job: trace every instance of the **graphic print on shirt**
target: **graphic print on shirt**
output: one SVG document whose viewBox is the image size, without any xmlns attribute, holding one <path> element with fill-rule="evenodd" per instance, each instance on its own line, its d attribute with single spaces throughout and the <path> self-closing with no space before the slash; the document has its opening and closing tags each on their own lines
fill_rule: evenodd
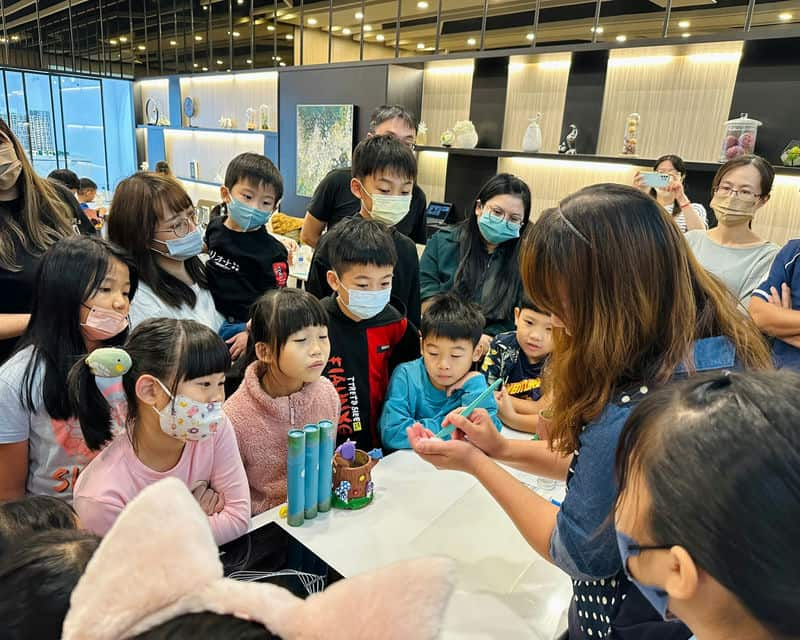
<svg viewBox="0 0 800 640">
<path fill-rule="evenodd" d="M 287 262 L 277 262 L 272 264 L 272 270 L 276 281 L 277 287 L 282 288 L 286 287 L 289 274 L 289 270 Z"/>
<path fill-rule="evenodd" d="M 99 452 L 94 452 L 89 449 L 84 440 L 78 419 L 72 418 L 67 420 L 61 420 L 51 419 L 51 425 L 55 442 L 73 463 L 59 467 L 52 472 L 51 477 L 53 483 L 51 488 L 56 493 L 71 493 L 80 472 Z"/>
<path fill-rule="evenodd" d="M 209 250 L 209 264 L 213 265 L 224 271 L 238 273 L 241 267 L 238 262 L 222 255 L 214 250 Z"/>
<path fill-rule="evenodd" d="M 335 388 L 340 398 L 341 408 L 338 429 L 338 437 L 346 437 L 362 430 L 362 425 L 355 376 L 347 376 L 342 365 L 342 357 L 331 357 L 328 362 L 330 367 L 327 372 L 327 376 Z"/>
</svg>

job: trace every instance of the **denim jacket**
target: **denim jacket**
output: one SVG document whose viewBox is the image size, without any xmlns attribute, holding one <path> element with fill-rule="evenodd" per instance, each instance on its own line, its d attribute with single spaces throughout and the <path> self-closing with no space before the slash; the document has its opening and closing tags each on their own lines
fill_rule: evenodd
<svg viewBox="0 0 800 640">
<path fill-rule="evenodd" d="M 616 449 L 623 425 L 634 407 L 649 391 L 647 386 L 642 385 L 617 392 L 598 418 L 585 426 L 579 437 L 579 445 L 574 454 L 567 482 L 567 494 L 557 518 L 557 523 L 550 542 L 550 554 L 554 563 L 574 579 L 575 585 L 575 602 L 580 611 L 582 605 L 594 607 L 590 638 L 606 637 L 613 625 L 621 605 L 620 583 L 626 583 L 613 527 L 610 523 L 609 518 L 617 493 L 614 471 Z M 698 340 L 694 346 L 694 367 L 697 373 L 736 368 L 736 354 L 732 343 L 724 336 Z M 682 365 L 676 369 L 673 379 L 686 378 L 687 368 Z M 586 595 L 587 587 L 607 589 L 608 593 L 596 592 L 592 595 Z"/>
</svg>

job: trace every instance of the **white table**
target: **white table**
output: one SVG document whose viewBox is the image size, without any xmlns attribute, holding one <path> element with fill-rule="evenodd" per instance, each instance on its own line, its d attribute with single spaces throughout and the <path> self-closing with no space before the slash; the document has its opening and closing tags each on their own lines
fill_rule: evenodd
<svg viewBox="0 0 800 640">
<path fill-rule="evenodd" d="M 456 560 L 458 578 L 456 590 L 447 612 L 442 637 L 447 640 L 462 639 L 553 639 L 566 629 L 566 614 L 572 593 L 571 582 L 565 574 L 539 556 L 526 542 L 500 507 L 472 476 L 458 472 L 438 471 L 410 451 L 399 451 L 382 460 L 372 471 L 376 495 L 372 504 L 360 511 L 332 510 L 304 523 L 302 527 L 289 527 L 277 508 L 253 518 L 252 529 L 274 520 L 344 576 L 351 576 L 400 560 L 423 556 L 444 555 Z M 554 491 L 542 494 L 549 498 L 563 499 L 563 482 Z M 511 471 L 525 482 L 535 485 L 535 477 Z M 504 435 L 517 438 L 531 437 L 506 429 Z"/>
</svg>

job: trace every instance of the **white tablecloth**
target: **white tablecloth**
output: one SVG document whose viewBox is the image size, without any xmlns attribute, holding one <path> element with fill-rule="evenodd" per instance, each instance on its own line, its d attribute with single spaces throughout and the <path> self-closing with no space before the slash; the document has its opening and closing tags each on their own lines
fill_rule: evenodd
<svg viewBox="0 0 800 640">
<path fill-rule="evenodd" d="M 372 504 L 360 511 L 333 510 L 305 523 L 300 527 L 289 527 L 277 508 L 255 517 L 252 523 L 254 529 L 274 520 L 344 576 L 352 576 L 399 560 L 423 556 L 444 555 L 456 560 L 458 573 L 457 587 L 445 618 L 443 639 L 553 639 L 566 628 L 566 614 L 572 592 L 570 580 L 564 573 L 540 557 L 526 542 L 500 507 L 472 476 L 458 472 L 438 471 L 410 451 L 399 451 L 383 459 L 372 471 L 376 495 Z M 554 490 L 540 493 L 549 498 L 563 499 L 564 485 L 560 482 Z M 525 482 L 535 486 L 535 477 L 511 471 Z M 504 434 L 510 437 L 530 437 L 505 429 Z"/>
</svg>

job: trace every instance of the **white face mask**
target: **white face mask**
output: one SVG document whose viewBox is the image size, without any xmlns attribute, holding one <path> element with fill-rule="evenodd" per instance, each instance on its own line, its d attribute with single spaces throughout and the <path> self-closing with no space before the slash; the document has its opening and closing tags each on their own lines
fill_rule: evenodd
<svg viewBox="0 0 800 640">
<path fill-rule="evenodd" d="M 160 425 L 162 432 L 169 436 L 182 441 L 199 441 L 214 435 L 225 419 L 222 409 L 222 402 L 216 401 L 206 403 L 193 400 L 181 394 L 174 396 L 159 379 L 155 379 L 173 401 L 160 411 L 153 406 L 154 411 L 159 415 Z"/>
<path fill-rule="evenodd" d="M 372 209 L 368 211 L 371 217 L 377 221 L 385 224 L 389 226 L 393 226 L 400 222 L 409 212 L 412 198 L 412 194 L 395 196 L 391 195 L 377 194 L 372 194 L 368 192 L 360 181 L 359 182 L 362 192 L 370 196 L 372 203 Z"/>
</svg>

